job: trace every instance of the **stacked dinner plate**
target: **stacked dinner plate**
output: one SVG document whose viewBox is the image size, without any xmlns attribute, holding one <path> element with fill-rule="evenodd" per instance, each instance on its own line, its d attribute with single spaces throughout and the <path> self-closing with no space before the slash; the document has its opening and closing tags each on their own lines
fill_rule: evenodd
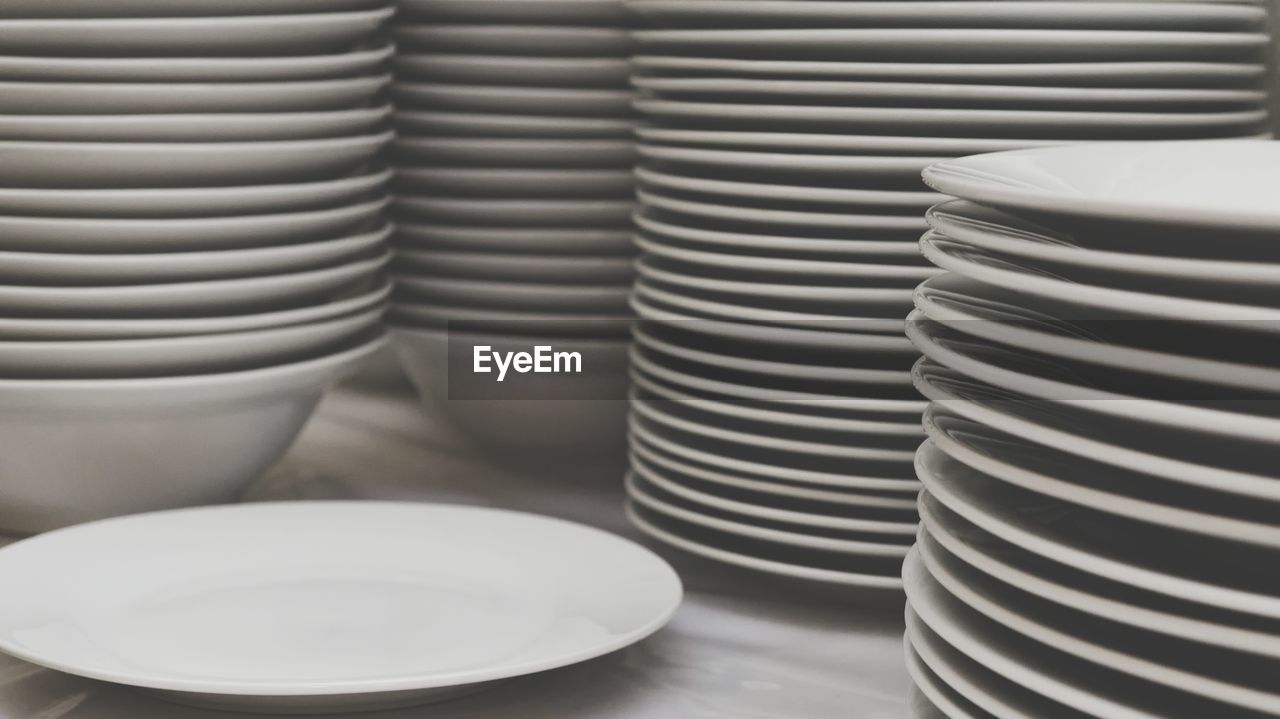
<svg viewBox="0 0 1280 719">
<path fill-rule="evenodd" d="M 632 206 L 634 153 L 627 58 L 630 46 L 620 0 L 406 0 L 395 30 L 399 50 L 393 94 L 396 101 L 396 299 L 392 313 L 403 363 L 429 405 L 475 441 L 492 448 L 579 459 L 582 453 L 622 455 L 627 323 L 612 318 L 625 317 L 635 255 L 628 230 Z M 500 345 L 514 352 L 541 345 L 585 353 L 584 364 L 597 371 L 590 379 L 569 378 L 545 392 L 526 392 L 512 379 L 487 399 L 451 388 L 443 364 L 450 335 L 459 347 Z"/>
<path fill-rule="evenodd" d="M 1280 475 L 1275 460 L 1280 439 L 1280 373 L 1274 359 L 1280 321 L 1280 257 L 1273 240 L 1280 229 L 1280 143 L 1255 141 L 1209 141 L 1185 143 L 1113 143 L 993 154 L 940 163 L 925 173 L 932 187 L 960 198 L 932 208 L 923 252 L 950 272 L 922 283 L 908 332 L 925 356 L 914 372 L 918 388 L 933 401 L 924 417 L 928 439 L 915 460 L 923 486 L 920 541 L 904 567 L 908 599 L 908 656 L 924 716 L 975 717 L 1255 717 L 1280 715 L 1280 582 Z"/>
<path fill-rule="evenodd" d="M 386 258 L 383 186 L 389 175 L 374 159 L 389 138 L 384 90 L 390 46 L 373 36 L 392 11 L 369 0 L 123 0 L 116 2 L 16 0 L 0 6 L 0 408 L 0 496 L 0 531 L 29 532 L 107 515 L 231 499 L 287 447 L 326 385 L 377 346 L 381 309 L 389 290 L 377 276 Z"/>
<path fill-rule="evenodd" d="M 857 493 L 891 486 L 910 492 L 909 437 L 921 434 L 900 345 L 912 287 L 933 274 L 916 247 L 926 209 L 943 198 L 920 183 L 921 169 L 946 157 L 1085 140 L 1254 136 L 1265 126 L 1263 7 L 1255 3 L 876 2 L 737 0 L 627 0 L 645 27 L 637 31 L 633 75 L 640 110 L 637 233 L 641 253 L 633 303 L 640 317 L 633 451 L 656 453 L 654 438 L 717 457 L 720 485 L 639 457 L 633 483 L 633 511 L 644 528 L 674 543 L 745 565 L 770 556 L 793 572 L 844 567 L 861 576 L 865 549 L 812 551 L 814 539 L 779 536 L 783 497 L 759 492 L 741 503 L 735 482 L 814 483 L 814 473 L 855 496 L 823 494 L 809 512 L 879 521 L 886 507 Z M 911 507 L 896 496 L 886 520 L 908 528 Z M 676 392 L 728 406 L 716 411 L 694 410 Z M 701 492 L 677 507 L 675 486 Z M 779 437 L 824 448 L 776 448 Z M 889 561 L 864 572 L 897 576 Z M 663 414 L 653 407 L 660 393 L 668 400 Z M 817 401 L 798 404 L 783 390 Z M 791 522 L 785 532 L 818 525 Z M 877 534 L 873 543 L 902 547 Z"/>
</svg>

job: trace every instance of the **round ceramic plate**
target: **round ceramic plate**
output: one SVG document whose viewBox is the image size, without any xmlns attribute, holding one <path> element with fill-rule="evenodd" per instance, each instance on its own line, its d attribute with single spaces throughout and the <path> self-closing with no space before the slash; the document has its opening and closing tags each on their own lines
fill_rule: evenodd
<svg viewBox="0 0 1280 719">
<path fill-rule="evenodd" d="M 432 196 L 397 196 L 392 208 L 396 213 L 407 217 L 446 224 L 466 224 L 521 227 L 626 227 L 634 202 L 627 200 L 530 199 L 522 200 Z"/>
<path fill-rule="evenodd" d="M 936 162 L 941 158 L 924 156 L 895 156 L 810 154 L 783 152 L 762 152 L 659 145 L 641 142 L 637 147 L 641 158 L 648 161 L 713 168 L 720 172 L 735 173 L 750 171 L 810 176 L 835 176 L 854 181 L 861 179 L 870 183 L 893 183 L 904 185 L 903 190 L 918 184 L 918 177 L 923 169 Z"/>
<path fill-rule="evenodd" d="M 587 24 L 623 25 L 628 18 L 619 0 L 539 0 L 533 3 L 526 0 L 402 0 L 398 5 L 401 12 L 409 16 L 421 15 L 434 21 L 449 21 L 483 23 L 528 22 L 565 22 Z"/>
<path fill-rule="evenodd" d="M 78 55 L 133 56 L 146 55 L 207 56 L 345 52 L 371 36 L 395 12 L 392 7 L 365 11 L 315 14 L 253 15 L 234 17 L 182 17 L 11 19 L 0 20 L 0 52 L 12 55 L 48 55 L 50 48 L 71 49 Z"/>
<path fill-rule="evenodd" d="M 713 122 L 722 125 L 732 124 L 737 129 L 756 128 L 789 131 L 795 128 L 841 128 L 855 134 L 881 130 L 900 134 L 909 131 L 947 136 L 967 136 L 989 134 L 1007 138 L 1028 135 L 1066 140 L 1087 139 L 1131 139 L 1141 133 L 1153 139 L 1181 136 L 1255 136 L 1263 131 L 1268 114 L 1261 110 L 1192 113 L 1064 111 L 1047 110 L 951 109 L 725 103 L 646 99 L 642 98 L 633 103 L 640 112 L 670 122 Z"/>
<path fill-rule="evenodd" d="M 850 240 L 796 237 L 773 234 L 759 234 L 708 229 L 675 224 L 656 219 L 653 212 L 641 207 L 632 218 L 636 226 L 646 234 L 656 240 L 666 239 L 675 241 L 677 245 L 700 247 L 709 250 L 730 253 L 748 253 L 758 251 L 762 254 L 777 252 L 798 258 L 813 254 L 817 260 L 823 256 L 844 258 L 855 256 L 901 257 L 906 262 L 919 258 L 918 242 L 903 240 Z"/>
<path fill-rule="evenodd" d="M 1265 16 L 1258 4 L 1196 3 L 1109 2 L 1083 5 L 1075 2 L 1038 2 L 1034 7 L 1010 6 L 1001 2 L 929 0 L 902 5 L 895 2 L 847 2 L 776 0 L 711 0 L 691 4 L 675 0 L 629 0 L 628 7 L 657 26 L 756 26 L 763 27 L 848 25 L 870 27 L 968 28 L 1031 27 L 1076 29 L 1105 28 L 1205 30 L 1210 29 L 1258 29 Z"/>
<path fill-rule="evenodd" d="M 452 136 L 460 138 L 479 137 L 500 137 L 516 139 L 539 138 L 586 140 L 631 140 L 634 122 L 630 119 L 614 118 L 586 118 L 546 115 L 414 111 L 397 110 L 392 119 L 406 140 L 428 139 L 441 136 Z"/>
<path fill-rule="evenodd" d="M 457 84 L 398 81 L 391 90 L 392 97 L 403 107 L 471 113 L 524 113 L 555 116 L 564 115 L 574 117 L 626 117 L 631 111 L 632 93 L 627 89 L 543 87 Z"/>
<path fill-rule="evenodd" d="M 638 197 L 646 207 L 696 218 L 725 225 L 732 225 L 736 223 L 772 225 L 811 231 L 837 230 L 843 233 L 857 233 L 866 238 L 889 239 L 909 239 L 927 226 L 922 219 L 911 215 L 820 212 L 765 209 L 685 199 L 640 189 Z"/>
<path fill-rule="evenodd" d="M 141 188 L 204 185 L 230 185 L 317 181 L 352 173 L 369 164 L 393 135 L 389 133 L 339 138 L 265 142 L 148 143 L 102 143 L 0 142 L 0 153 L 6 160 L 0 164 L 0 184 L 13 187 Z"/>
<path fill-rule="evenodd" d="M 630 66 L 625 58 L 613 58 L 419 53 L 397 55 L 393 63 L 399 77 L 414 81 L 428 80 L 435 82 L 487 85 L 552 86 L 581 88 L 590 87 L 624 88 L 628 86 Z"/>
<path fill-rule="evenodd" d="M 628 32 L 620 27 L 594 27 L 563 25 L 519 25 L 503 24 L 459 25 L 445 24 L 404 24 L 397 24 L 392 30 L 398 46 L 407 53 L 430 52 L 478 54 L 613 57 L 621 58 L 631 54 L 632 42 Z"/>
<path fill-rule="evenodd" d="M 369 9 L 383 5 L 382 0 L 124 0 L 113 2 L 107 7 L 97 0 L 64 0 L 52 5 L 40 0 L 13 0 L 4 4 L 0 17 L 27 18 L 80 17 L 168 17 L 337 12 Z"/>
<path fill-rule="evenodd" d="M 466 252 L 431 250 L 412 250 L 401 247 L 396 249 L 395 266 L 411 271 L 448 277 L 505 280 L 517 282 L 539 282 L 599 284 L 608 282 L 629 283 L 634 275 L 634 260 L 628 256 L 604 256 L 517 254 L 496 253 L 488 251 Z"/>
<path fill-rule="evenodd" d="M 695 30 L 641 30 L 632 34 L 639 49 L 646 54 L 689 54 L 740 53 L 770 59 L 833 59 L 848 60 L 911 61 L 925 56 L 935 61 L 984 62 L 1061 61 L 1202 60 L 1258 62 L 1267 42 L 1266 34 L 1255 32 L 1169 32 L 1134 30 L 1045 29 L 909 28 L 771 29 Z"/>
<path fill-rule="evenodd" d="M 526 139 L 451 137 L 403 137 L 394 142 L 394 149 L 403 162 L 411 166 L 419 164 L 434 166 L 448 164 L 493 167 L 580 168 L 584 167 L 620 169 L 631 166 L 635 160 L 635 144 L 629 140 L 585 139 L 574 138 L 560 139 Z"/>
<path fill-rule="evenodd" d="M 490 681 L 542 671 L 596 657 L 639 641 L 664 625 L 679 605 L 682 589 L 674 570 L 646 549 L 602 531 L 551 518 L 494 509 L 408 503 L 348 502 L 290 502 L 183 510 L 104 521 L 33 538 L 4 548 L 0 563 L 9 576 L 22 577 L 26 591 L 0 602 L 0 648 L 23 659 L 71 673 L 159 691 L 175 701 L 246 710 L 345 711 L 432 701 Z M 56 626 L 84 626 L 93 638 L 69 639 Z M 334 633 L 334 617 L 341 617 L 345 631 Z M 175 552 L 183 557 L 180 568 L 172 565 Z"/>
<path fill-rule="evenodd" d="M 0 76 L 10 80 L 39 81 L 114 82 L 210 82 L 311 80 L 370 75 L 395 53 L 392 45 L 384 44 L 378 47 L 330 55 L 189 58 L 181 57 L 95 57 L 91 58 L 23 56 L 10 55 L 0 56 Z"/>
<path fill-rule="evenodd" d="M 974 154 L 1052 144 L 1053 141 L 1018 139 L 926 137 L 906 137 L 886 135 L 854 135 L 826 133 L 755 132 L 726 130 L 680 129 L 640 126 L 635 131 L 640 140 L 661 145 L 685 145 L 706 150 L 728 148 L 740 150 L 783 152 L 806 152 L 856 155 L 909 155 Z M 828 158 L 826 162 L 836 162 L 837 158 Z"/>
<path fill-rule="evenodd" d="M 634 287 L 634 296 L 644 302 L 672 308 L 691 317 L 739 322 L 749 325 L 760 324 L 802 329 L 823 329 L 834 333 L 844 330 L 901 334 L 905 321 L 890 317 L 868 316 L 854 316 L 770 309 L 768 301 L 751 302 L 735 296 L 728 296 L 733 301 L 724 301 L 721 295 L 666 286 L 660 287 L 644 279 L 638 279 Z"/>
<path fill-rule="evenodd" d="M 639 276 L 665 284 L 696 291 L 700 290 L 750 296 L 775 298 L 789 303 L 808 302 L 830 309 L 844 309 L 850 312 L 864 304 L 875 305 L 902 305 L 913 292 L 909 289 L 850 286 L 841 285 L 790 284 L 722 279 L 708 276 L 695 265 L 678 266 L 673 263 L 658 264 L 653 256 L 637 259 L 637 271 Z"/>
<path fill-rule="evenodd" d="M 445 305 L 438 302 L 424 303 L 397 301 L 389 310 L 387 320 L 389 325 L 414 329 L 447 330 L 449 322 L 468 323 L 482 326 L 488 331 L 538 337 L 570 337 L 594 340 L 616 338 L 622 341 L 629 337 L 630 317 L 593 315 L 580 317 L 568 316 L 564 312 L 552 313 L 524 310 L 499 310 Z"/>
<path fill-rule="evenodd" d="M 395 240 L 408 248 L 463 250 L 468 251 L 484 250 L 499 252 L 565 254 L 579 253 L 604 254 L 632 254 L 634 250 L 630 232 L 623 230 L 571 228 L 518 228 L 473 226 L 402 222 L 396 225 Z"/>
<path fill-rule="evenodd" d="M 198 142 L 221 141 L 231 142 L 292 140 L 360 135 L 380 131 L 391 113 L 390 105 L 375 108 L 311 112 L 260 113 L 244 112 L 176 114 L 46 115 L 0 115 L 0 139 L 13 141 L 104 142 Z"/>
<path fill-rule="evenodd" d="M 163 187 L 140 189 L 33 189 L 0 187 L 0 211 L 6 214 L 122 218 L 215 216 L 289 212 L 352 204 L 371 195 L 389 181 L 393 171 L 386 169 L 376 172 L 333 180 L 272 185 L 184 188 Z"/>
<path fill-rule="evenodd" d="M 640 249 L 654 256 L 689 264 L 712 268 L 750 271 L 786 276 L 778 278 L 810 283 L 814 278 L 841 279 L 858 282 L 861 287 L 908 289 L 939 272 L 934 268 L 918 265 L 865 263 L 815 260 L 798 260 L 758 256 L 739 255 L 721 248 L 717 251 L 690 250 L 664 243 L 659 239 L 637 234 L 635 241 Z M 909 293 L 904 293 L 897 297 L 904 306 L 910 302 Z M 807 278 L 800 281 L 797 274 Z"/>
<path fill-rule="evenodd" d="M 637 73 L 680 75 L 717 75 L 872 81 L 911 80 L 926 82 L 966 82 L 980 84 L 1000 83 L 1074 87 L 1216 87 L 1257 86 L 1266 72 L 1263 64 L 1165 61 L 1133 62 L 1040 62 L 1006 63 L 846 62 L 745 59 L 739 58 L 644 54 L 632 58 Z"/>
<path fill-rule="evenodd" d="M 422 166 L 401 168 L 397 171 L 395 186 L 401 195 L 424 189 L 427 193 L 467 197 L 588 199 L 630 197 L 634 191 L 635 181 L 631 172 L 623 170 L 595 169 L 565 169 L 462 167 L 440 167 Z"/>
<path fill-rule="evenodd" d="M 545 283 L 523 283 L 469 280 L 420 276 L 400 275 L 395 278 L 398 291 L 409 297 L 440 302 L 446 305 L 455 306 L 539 312 L 566 312 L 588 316 L 619 316 L 625 312 L 629 287 L 627 282 L 614 285 L 576 285 Z"/>
<path fill-rule="evenodd" d="M 671 190 L 718 195 L 750 203 L 765 200 L 793 203 L 823 203 L 853 207 L 865 206 L 887 208 L 920 214 L 930 206 L 945 200 L 946 196 L 931 192 L 876 190 L 872 189 L 815 187 L 770 183 L 745 182 L 693 176 L 642 166 L 636 168 L 636 176 L 649 186 Z"/>
<path fill-rule="evenodd" d="M 1078 152 L 1072 148 L 1019 151 L 944 162 L 926 170 L 925 181 L 941 191 L 988 205 L 1077 217 L 1166 225 L 1273 231 L 1280 219 L 1280 205 L 1276 205 L 1273 191 L 1280 173 L 1280 148 L 1273 142 L 1225 141 L 1209 143 L 1112 144 L 1090 147 Z"/>
</svg>

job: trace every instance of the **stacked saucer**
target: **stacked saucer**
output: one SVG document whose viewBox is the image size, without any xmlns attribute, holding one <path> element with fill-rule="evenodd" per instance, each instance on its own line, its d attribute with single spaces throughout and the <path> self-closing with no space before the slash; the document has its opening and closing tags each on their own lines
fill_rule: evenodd
<svg viewBox="0 0 1280 719">
<path fill-rule="evenodd" d="M 393 91 L 399 135 L 395 145 L 396 296 L 392 312 L 402 362 L 429 404 L 480 445 L 541 453 L 620 452 L 625 391 L 626 322 L 600 320 L 626 316 L 634 252 L 628 229 L 632 207 L 634 150 L 627 62 L 630 46 L 620 0 L 414 0 L 403 3 L 395 33 L 399 47 Z M 540 344 L 588 352 L 584 363 L 603 370 L 590 381 L 560 382 L 558 397 L 527 398 L 509 382 L 490 401 L 451 393 L 437 357 L 447 348 L 450 328 L 458 344 L 528 348 Z"/>
<path fill-rule="evenodd" d="M 1248 3 L 906 2 L 726 0 L 627 0 L 646 28 L 637 31 L 632 80 L 645 123 L 639 129 L 637 240 L 641 250 L 633 304 L 644 324 L 637 340 L 638 376 L 678 370 L 688 392 L 695 377 L 699 401 L 765 402 L 782 399 L 779 389 L 823 397 L 816 411 L 837 416 L 848 403 L 902 402 L 896 416 L 855 417 L 858 421 L 891 421 L 909 436 L 911 392 L 902 377 L 911 361 L 884 343 L 901 339 L 912 287 L 937 272 L 918 255 L 925 210 L 945 198 L 920 184 L 920 171 L 947 157 L 1084 140 L 1254 136 L 1265 126 L 1264 8 Z M 764 451 L 758 440 L 784 430 L 791 439 L 822 443 L 809 421 L 747 422 L 738 414 L 686 411 L 685 444 L 735 432 L 736 445 L 719 444 L 718 456 Z M 876 454 L 888 448 L 885 436 L 864 430 L 837 440 L 846 452 L 878 457 L 876 468 L 843 464 L 845 474 L 898 480 L 914 474 L 904 454 Z M 674 542 L 694 535 L 686 524 L 658 528 L 657 509 L 635 509 L 648 528 Z M 794 452 L 770 456 L 769 467 L 811 471 L 813 457 Z M 643 395 L 633 424 L 652 434 L 658 423 Z M 748 463 L 720 470 L 755 481 L 762 472 Z M 717 534 L 726 553 L 739 540 Z"/>
<path fill-rule="evenodd" d="M 378 346 L 380 313 L 389 290 L 377 275 L 387 259 L 383 188 L 390 174 L 374 162 L 387 140 L 384 64 L 392 49 L 373 37 L 391 10 L 368 0 L 252 0 L 245 2 L 128 0 L 124 2 L 6 2 L 0 12 L 0 382 L 4 417 L 0 531 L 31 532 L 102 516 L 232 499 L 288 446 L 326 386 Z"/>
<path fill-rule="evenodd" d="M 994 154 L 940 163 L 924 175 L 933 188 L 963 198 L 932 209 L 923 251 L 948 272 L 921 285 L 908 333 L 926 357 L 915 369 L 916 386 L 933 401 L 924 417 L 928 440 L 915 459 L 923 485 L 920 541 L 905 565 L 909 660 L 924 716 L 940 716 L 1255 717 L 1280 715 L 1280 590 L 1274 569 L 1280 558 L 1280 475 L 1274 461 L 1280 436 L 1280 375 L 1274 360 L 1280 317 L 1280 258 L 1273 241 L 1279 228 L 1280 146 L 1274 142 L 1210 141 L 1187 143 L 1115 143 Z"/>
</svg>

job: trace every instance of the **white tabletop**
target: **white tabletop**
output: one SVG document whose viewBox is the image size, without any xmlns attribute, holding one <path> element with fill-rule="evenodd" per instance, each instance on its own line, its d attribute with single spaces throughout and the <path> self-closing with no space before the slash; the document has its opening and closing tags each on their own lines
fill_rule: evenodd
<svg viewBox="0 0 1280 719">
<path fill-rule="evenodd" d="M 900 600 L 824 593 L 809 587 L 706 562 L 645 542 L 671 560 L 687 585 L 684 604 L 670 625 L 653 637 L 624 651 L 576 666 L 517 679 L 475 695 L 436 705 L 353 716 L 362 719 L 473 719 L 507 717 L 526 719 L 836 719 L 899 719 L 905 715 L 908 681 L 902 659 Z M 430 422 L 404 392 L 378 393 L 344 390 L 329 396 L 289 456 L 250 493 L 251 500 L 354 497 L 462 503 L 521 509 L 588 523 L 643 541 L 623 518 L 622 478 L 618 467 L 578 467 L 554 471 L 496 467 L 480 459 L 444 428 Z M 230 714 L 173 706 L 133 690 L 65 675 L 0 656 L 0 719 L 227 719 Z"/>
</svg>

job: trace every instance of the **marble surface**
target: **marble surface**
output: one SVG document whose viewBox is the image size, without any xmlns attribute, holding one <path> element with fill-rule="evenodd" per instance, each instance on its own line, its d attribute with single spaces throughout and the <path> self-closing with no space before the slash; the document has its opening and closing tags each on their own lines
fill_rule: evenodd
<svg viewBox="0 0 1280 719">
<path fill-rule="evenodd" d="M 492 717 L 531 719 L 715 719 L 836 719 L 897 719 L 907 714 L 909 684 L 902 658 L 901 600 L 893 596 L 837 593 L 709 563 L 648 543 L 674 563 L 687 586 L 684 604 L 670 625 L 650 639 L 620 652 L 575 666 L 512 680 L 480 693 L 437 705 L 360 715 L 364 719 L 476 719 Z M 250 493 L 249 500 L 344 498 L 361 497 L 485 505 L 533 511 L 592 524 L 643 541 L 624 519 L 620 467 L 596 466 L 535 467 L 512 460 L 510 467 L 484 460 L 443 427 L 432 423 L 402 391 L 367 392 L 347 389 L 329 396 L 290 454 Z M 231 714 L 174 706 L 134 690 L 61 674 L 0 656 L 0 719 L 224 719 Z"/>
</svg>

